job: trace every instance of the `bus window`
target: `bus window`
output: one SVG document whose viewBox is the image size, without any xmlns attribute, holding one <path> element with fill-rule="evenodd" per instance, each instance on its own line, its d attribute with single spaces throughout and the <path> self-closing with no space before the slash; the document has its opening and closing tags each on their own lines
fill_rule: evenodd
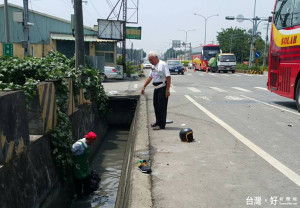
<svg viewBox="0 0 300 208">
<path fill-rule="evenodd" d="M 293 26 L 300 25 L 300 0 L 278 0 L 275 11 L 274 19 L 274 23 L 277 29 L 281 29 Z"/>
<path fill-rule="evenodd" d="M 295 25 L 300 25 L 300 0 L 294 0 L 294 6 L 293 11 L 292 24 Z"/>
<path fill-rule="evenodd" d="M 293 0 L 278 0 L 276 7 L 275 14 L 274 23 L 277 29 L 280 29 L 285 28 L 291 26 L 292 12 L 293 4 Z"/>
</svg>

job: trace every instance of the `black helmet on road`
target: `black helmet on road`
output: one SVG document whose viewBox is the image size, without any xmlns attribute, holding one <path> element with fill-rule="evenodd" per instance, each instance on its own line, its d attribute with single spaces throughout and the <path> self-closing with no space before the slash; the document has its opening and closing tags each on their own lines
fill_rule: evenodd
<svg viewBox="0 0 300 208">
<path fill-rule="evenodd" d="M 193 133 L 192 129 L 188 128 L 184 128 L 183 130 L 182 128 L 179 134 L 181 141 L 186 142 L 192 142 L 194 140 L 193 137 Z"/>
</svg>

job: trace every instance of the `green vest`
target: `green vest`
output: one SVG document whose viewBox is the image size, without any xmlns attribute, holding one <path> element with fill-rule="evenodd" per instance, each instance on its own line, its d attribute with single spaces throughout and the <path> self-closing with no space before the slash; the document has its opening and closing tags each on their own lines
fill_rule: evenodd
<svg viewBox="0 0 300 208">
<path fill-rule="evenodd" d="M 83 154 L 81 155 L 73 155 L 73 169 L 74 177 L 78 179 L 83 179 L 90 175 L 91 174 L 91 170 L 90 169 L 88 160 L 91 150 L 91 148 L 89 147 L 85 147 L 85 146 L 82 141 L 80 141 L 85 150 Z"/>
</svg>

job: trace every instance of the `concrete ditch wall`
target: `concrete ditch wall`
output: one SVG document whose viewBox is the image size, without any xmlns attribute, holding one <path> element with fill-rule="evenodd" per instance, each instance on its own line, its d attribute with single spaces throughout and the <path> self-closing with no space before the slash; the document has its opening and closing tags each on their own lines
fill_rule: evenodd
<svg viewBox="0 0 300 208">
<path fill-rule="evenodd" d="M 25 96 L 24 92 L 20 91 L 9 91 L 0 93 L 0 165 L 2 165 L 10 160 L 22 152 L 25 146 L 29 145 L 29 130 L 28 125 L 23 124 L 28 122 L 26 114 L 25 101 Z"/>
<path fill-rule="evenodd" d="M 150 160 L 150 151 L 149 134 L 147 125 L 148 121 L 147 99 L 146 96 L 141 96 L 138 101 L 136 109 L 131 126 L 129 134 L 123 166 L 118 192 L 115 208 L 141 208 L 152 207 L 151 186 L 151 175 L 142 173 L 137 167 L 138 161 L 143 159 Z"/>
</svg>

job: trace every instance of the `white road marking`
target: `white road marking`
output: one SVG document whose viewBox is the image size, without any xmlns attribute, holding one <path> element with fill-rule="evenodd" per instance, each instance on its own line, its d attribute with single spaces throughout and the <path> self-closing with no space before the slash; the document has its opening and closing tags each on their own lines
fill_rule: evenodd
<svg viewBox="0 0 300 208">
<path fill-rule="evenodd" d="M 251 91 L 243 88 L 237 87 L 231 87 L 237 90 L 238 90 L 246 92 L 253 92 Z"/>
<path fill-rule="evenodd" d="M 210 87 L 210 88 L 219 92 L 227 92 L 227 91 L 217 87 Z"/>
<path fill-rule="evenodd" d="M 227 96 L 224 98 L 231 100 L 243 100 L 244 98 L 237 97 L 233 96 Z"/>
<path fill-rule="evenodd" d="M 286 166 L 281 163 L 262 149 L 253 143 L 241 134 L 224 122 L 205 108 L 198 103 L 188 95 L 185 95 L 186 98 L 202 111 L 221 126 L 234 136 L 236 138 L 253 151 L 266 161 L 275 168 L 283 174 L 297 185 L 300 186 L 300 176 Z"/>
<path fill-rule="evenodd" d="M 263 90 L 268 91 L 268 89 L 263 87 L 254 87 L 254 88 Z"/>
<path fill-rule="evenodd" d="M 270 104 L 269 104 L 265 102 L 254 99 L 243 95 L 241 95 L 241 96 L 254 101 L 267 105 L 281 110 L 294 114 L 298 116 L 300 115 L 298 112 L 294 112 L 287 109 L 283 108 Z"/>
<path fill-rule="evenodd" d="M 134 84 L 134 88 L 136 89 L 138 85 L 139 84 Z"/>
<path fill-rule="evenodd" d="M 174 87 L 170 87 L 170 92 L 174 93 L 173 92 L 175 93 L 176 91 L 172 88 Z"/>
<path fill-rule="evenodd" d="M 202 92 L 196 88 L 192 87 L 186 87 L 193 92 Z"/>
<path fill-rule="evenodd" d="M 193 74 L 186 74 L 190 76 Z"/>
<path fill-rule="evenodd" d="M 203 76 L 203 74 L 198 74 L 199 76 Z"/>
<path fill-rule="evenodd" d="M 230 76 L 227 74 L 220 74 L 223 76 Z"/>
<path fill-rule="evenodd" d="M 171 86 L 171 87 L 175 89 L 175 87 L 172 83 Z"/>
<path fill-rule="evenodd" d="M 216 74 L 209 73 L 209 75 L 214 76 L 216 76 Z"/>
<path fill-rule="evenodd" d="M 201 96 L 199 97 L 205 100 L 210 101 L 210 97 L 205 96 Z"/>
<path fill-rule="evenodd" d="M 237 74 L 232 74 L 235 76 L 241 76 L 243 75 Z"/>
</svg>

